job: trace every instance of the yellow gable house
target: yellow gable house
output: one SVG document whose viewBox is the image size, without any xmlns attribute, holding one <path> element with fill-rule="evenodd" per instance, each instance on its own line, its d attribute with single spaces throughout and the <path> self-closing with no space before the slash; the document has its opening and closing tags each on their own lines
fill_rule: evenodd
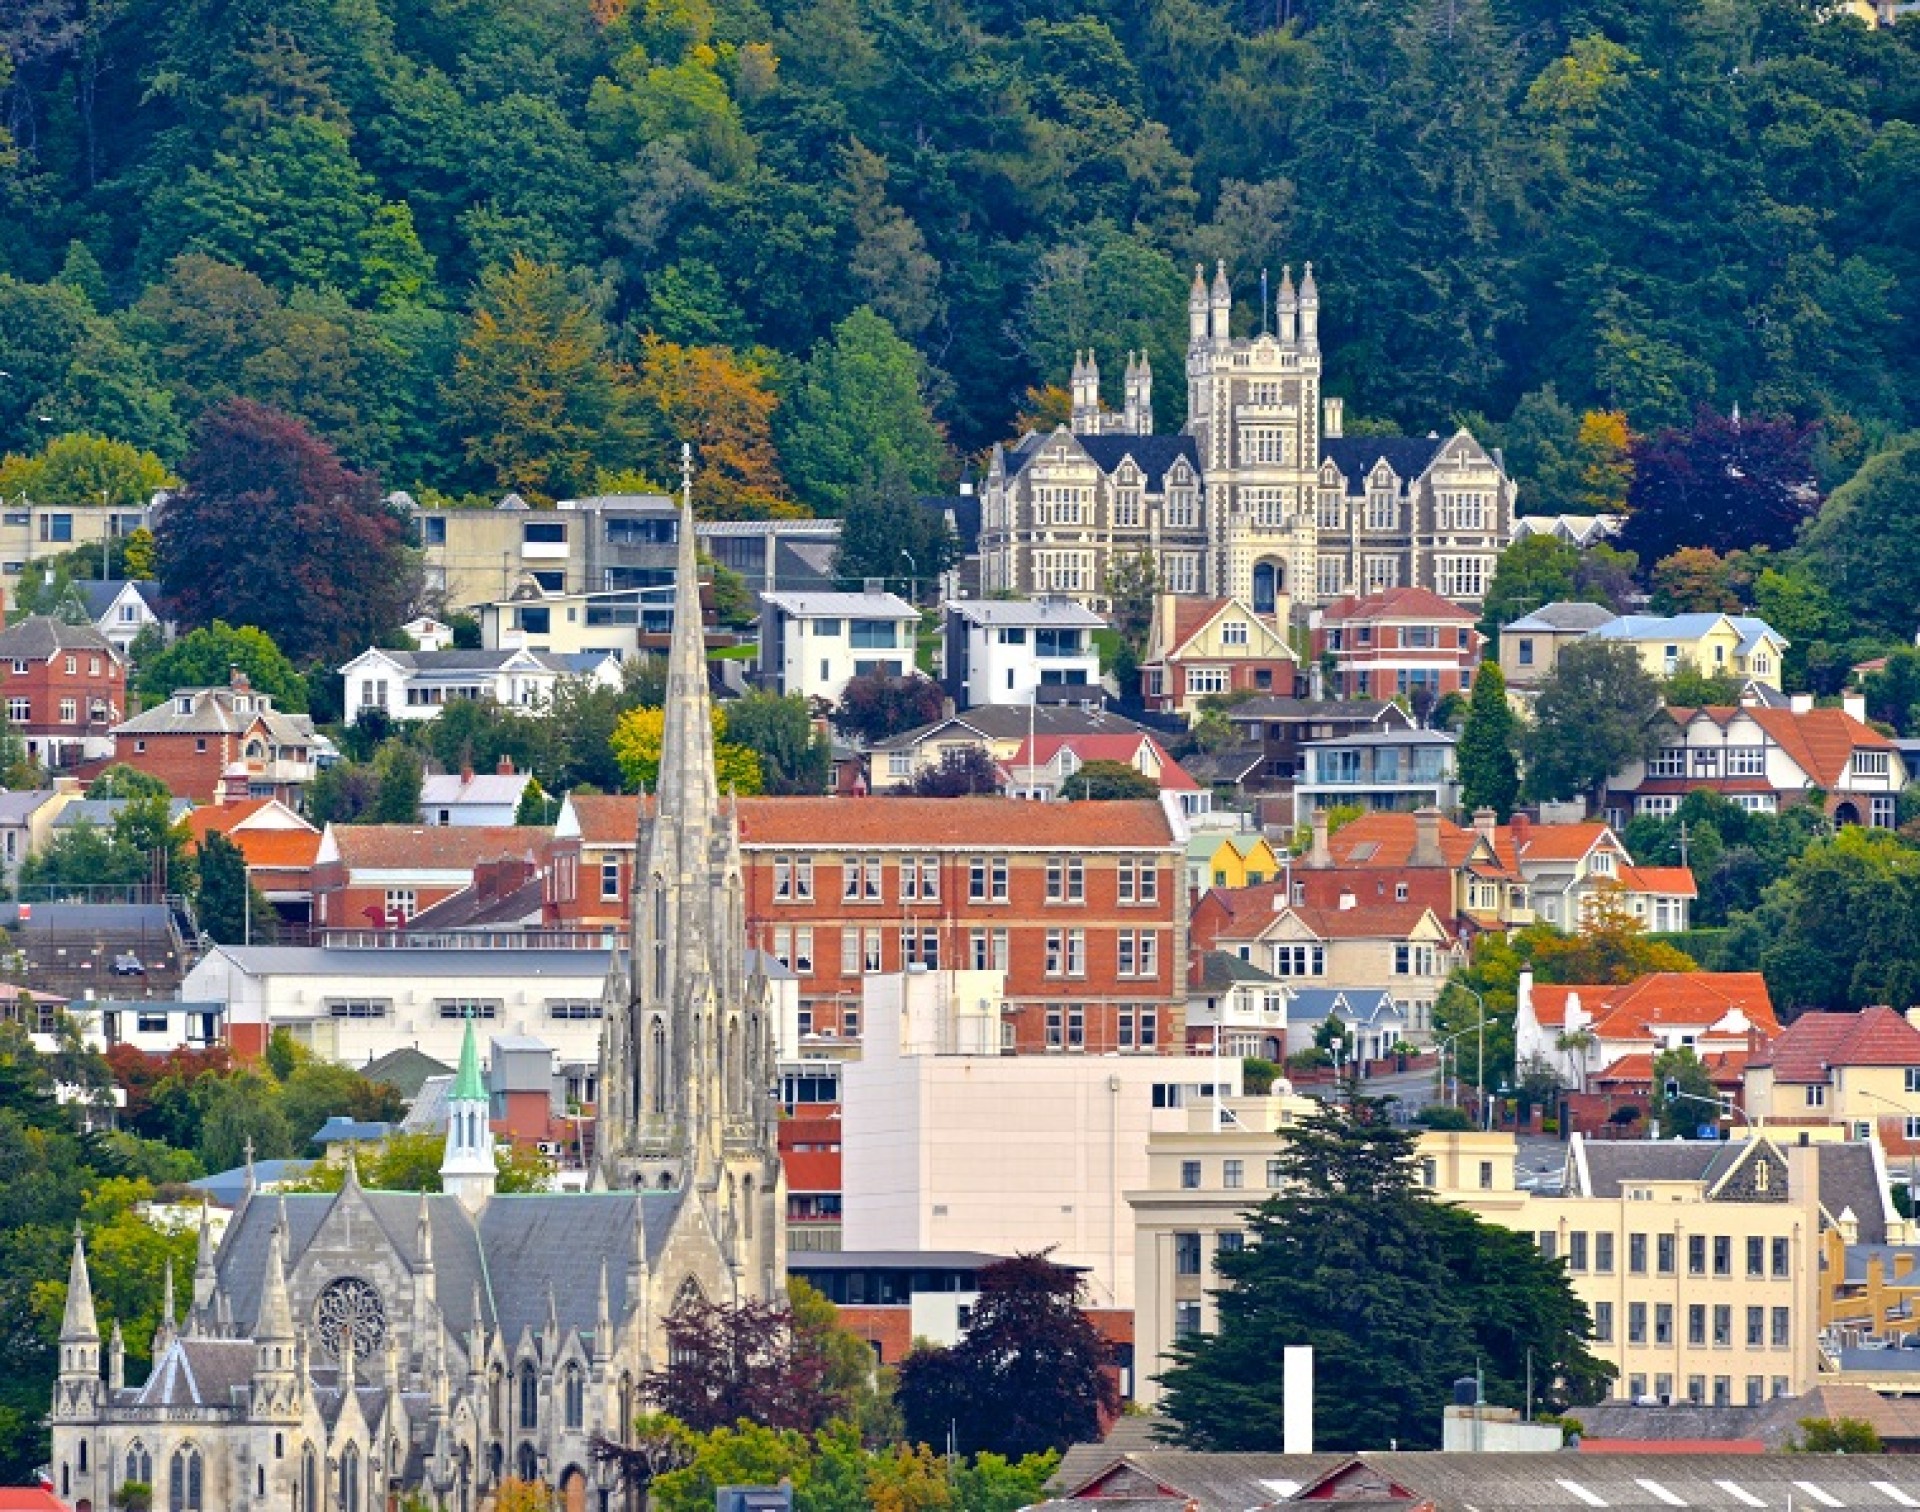
<svg viewBox="0 0 1920 1512">
<path fill-rule="evenodd" d="M 1283 861 L 1263 835 L 1246 833 L 1223 834 L 1201 832 L 1189 840 L 1187 862 L 1189 886 L 1193 892 L 1202 892 L 1211 887 L 1239 889 L 1274 880 L 1282 871 Z"/>
<path fill-rule="evenodd" d="M 1691 613 L 1665 617 L 1634 615 L 1620 617 L 1591 632 L 1594 638 L 1625 642 L 1635 647 L 1647 671 L 1658 678 L 1667 678 L 1690 667 L 1706 675 L 1726 675 L 1778 689 L 1787 639 L 1757 617 L 1709 613 Z"/>
</svg>

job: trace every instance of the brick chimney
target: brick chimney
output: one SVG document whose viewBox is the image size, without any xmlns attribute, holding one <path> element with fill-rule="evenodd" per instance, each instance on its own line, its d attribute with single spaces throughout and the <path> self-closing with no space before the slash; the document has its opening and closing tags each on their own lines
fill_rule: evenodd
<svg viewBox="0 0 1920 1512">
<path fill-rule="evenodd" d="M 1446 863 L 1440 841 L 1440 828 L 1443 816 L 1438 809 L 1427 807 L 1414 812 L 1415 843 L 1407 864 L 1411 867 L 1440 867 Z"/>
<path fill-rule="evenodd" d="M 1516 811 L 1510 818 L 1510 831 L 1516 851 L 1523 850 L 1530 841 L 1531 821 L 1529 815 Z"/>
<path fill-rule="evenodd" d="M 1473 813 L 1473 828 L 1490 846 L 1494 843 L 1497 827 L 1497 812 L 1491 808 L 1482 806 Z"/>
<path fill-rule="evenodd" d="M 498 760 L 496 771 L 496 775 L 515 775 L 515 767 L 512 758 L 508 755 L 503 753 Z"/>
<path fill-rule="evenodd" d="M 237 666 L 230 666 L 230 686 L 233 691 L 240 692 L 250 691 L 251 686 L 249 677 L 246 672 Z"/>
</svg>

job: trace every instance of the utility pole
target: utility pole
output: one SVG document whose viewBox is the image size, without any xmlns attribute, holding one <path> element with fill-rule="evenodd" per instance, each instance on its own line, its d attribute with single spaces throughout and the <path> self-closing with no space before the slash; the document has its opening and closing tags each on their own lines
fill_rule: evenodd
<svg viewBox="0 0 1920 1512">
<path fill-rule="evenodd" d="M 1689 834 L 1686 820 L 1680 819 L 1678 827 L 1678 840 L 1682 867 L 1688 866 L 1689 846 Z"/>
</svg>

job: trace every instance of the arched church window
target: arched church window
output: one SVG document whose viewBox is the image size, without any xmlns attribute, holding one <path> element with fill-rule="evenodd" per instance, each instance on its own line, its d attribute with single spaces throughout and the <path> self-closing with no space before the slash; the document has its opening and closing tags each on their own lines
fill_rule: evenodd
<svg viewBox="0 0 1920 1512">
<path fill-rule="evenodd" d="M 750 1175 L 744 1178 L 742 1191 L 741 1224 L 743 1236 L 750 1241 L 753 1237 L 754 1183 Z"/>
<path fill-rule="evenodd" d="M 361 1512 L 361 1462 L 358 1447 L 349 1443 L 342 1453 L 340 1464 L 340 1512 Z"/>
<path fill-rule="evenodd" d="M 310 1446 L 304 1451 L 296 1512 L 319 1512 L 319 1485 L 317 1456 Z"/>
<path fill-rule="evenodd" d="M 83 1438 L 78 1442 L 77 1453 L 78 1470 L 82 1473 L 88 1472 L 88 1442 Z"/>
<path fill-rule="evenodd" d="M 584 1420 L 584 1377 L 577 1363 L 568 1363 L 564 1391 L 565 1423 L 567 1428 L 575 1430 L 582 1428 Z"/>
<path fill-rule="evenodd" d="M 152 1486 L 153 1474 L 151 1453 L 143 1444 L 136 1440 L 126 1451 L 124 1480 L 148 1486 Z"/>
<path fill-rule="evenodd" d="M 327 1354 L 337 1360 L 341 1357 L 343 1344 L 350 1333 L 355 1357 L 365 1359 L 376 1354 L 384 1342 L 386 1333 L 384 1309 L 377 1291 L 371 1284 L 357 1277 L 342 1277 L 328 1284 L 320 1293 L 315 1305 L 315 1322 L 321 1345 Z"/>
<path fill-rule="evenodd" d="M 201 1512 L 203 1504 L 203 1462 L 199 1449 L 189 1444 L 177 1449 L 170 1461 L 168 1487 L 169 1495 L 168 1512 Z"/>
<path fill-rule="evenodd" d="M 726 1074 L 729 1092 L 739 1087 L 743 1079 L 740 1057 L 740 1026 L 737 1018 L 730 1018 L 727 1025 L 726 1038 Z"/>
<path fill-rule="evenodd" d="M 519 1424 L 522 1429 L 532 1430 L 538 1428 L 538 1378 L 532 1363 L 526 1363 L 521 1367 L 519 1375 Z"/>
<path fill-rule="evenodd" d="M 531 1483 L 539 1481 L 538 1455 L 532 1445 L 523 1443 L 520 1447 L 517 1457 L 517 1468 L 519 1479 Z"/>
</svg>

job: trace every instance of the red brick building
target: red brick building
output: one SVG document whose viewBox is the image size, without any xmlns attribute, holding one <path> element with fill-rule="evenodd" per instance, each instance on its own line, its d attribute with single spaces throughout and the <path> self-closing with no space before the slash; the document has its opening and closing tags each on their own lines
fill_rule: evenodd
<svg viewBox="0 0 1920 1512">
<path fill-rule="evenodd" d="M 1315 660 L 1332 657 L 1334 693 L 1341 698 L 1388 698 L 1425 692 L 1434 697 L 1466 689 L 1484 653 L 1485 639 L 1475 627 L 1477 615 L 1425 588 L 1403 587 L 1338 600 L 1326 608 L 1313 632 L 1312 649 Z"/>
<path fill-rule="evenodd" d="M 175 796 L 188 798 L 201 805 L 271 798 L 298 810 L 306 788 L 316 774 L 316 734 L 310 717 L 277 710 L 268 694 L 253 689 L 246 674 L 235 669 L 228 686 L 178 689 L 169 698 L 113 727 L 116 760 L 164 781 Z"/>
<path fill-rule="evenodd" d="M 1157 598 L 1146 653 L 1140 667 L 1141 691 L 1146 707 L 1156 713 L 1194 715 L 1204 697 L 1243 694 L 1291 697 L 1297 692 L 1299 666 L 1282 622 L 1271 615 L 1260 615 L 1234 598 L 1203 598 L 1166 594 Z"/>
<path fill-rule="evenodd" d="M 29 756 L 53 770 L 111 757 L 114 747 L 112 728 L 118 722 L 125 703 L 125 669 L 113 645 L 91 625 L 74 625 L 43 616 L 30 616 L 0 633 L 0 681 L 9 725 L 24 740 Z"/>
<path fill-rule="evenodd" d="M 1010 1046 L 1020 1051 L 1166 1051 L 1177 1047 L 1185 970 L 1184 843 L 1160 802 L 1034 803 L 986 798 L 760 798 L 740 800 L 749 941 L 787 963 L 800 978 L 801 1033 L 857 1038 L 863 977 L 919 965 L 1005 971 L 1003 1026 Z M 625 928 L 640 800 L 633 797 L 570 797 L 556 825 L 546 922 L 555 928 Z"/>
<path fill-rule="evenodd" d="M 330 825 L 324 830 L 312 868 L 313 922 L 317 927 L 340 929 L 399 929 L 419 913 L 473 884 L 476 868 L 485 862 L 527 856 L 544 867 L 554 831 L 538 826 L 435 827 L 396 825 Z"/>
<path fill-rule="evenodd" d="M 197 849 L 212 832 L 225 835 L 243 854 L 250 883 L 264 895 L 283 924 L 306 925 L 311 919 L 313 882 L 312 875 L 322 837 L 319 830 L 287 806 L 270 798 L 231 804 L 202 806 L 191 811 L 186 820 Z"/>
</svg>

